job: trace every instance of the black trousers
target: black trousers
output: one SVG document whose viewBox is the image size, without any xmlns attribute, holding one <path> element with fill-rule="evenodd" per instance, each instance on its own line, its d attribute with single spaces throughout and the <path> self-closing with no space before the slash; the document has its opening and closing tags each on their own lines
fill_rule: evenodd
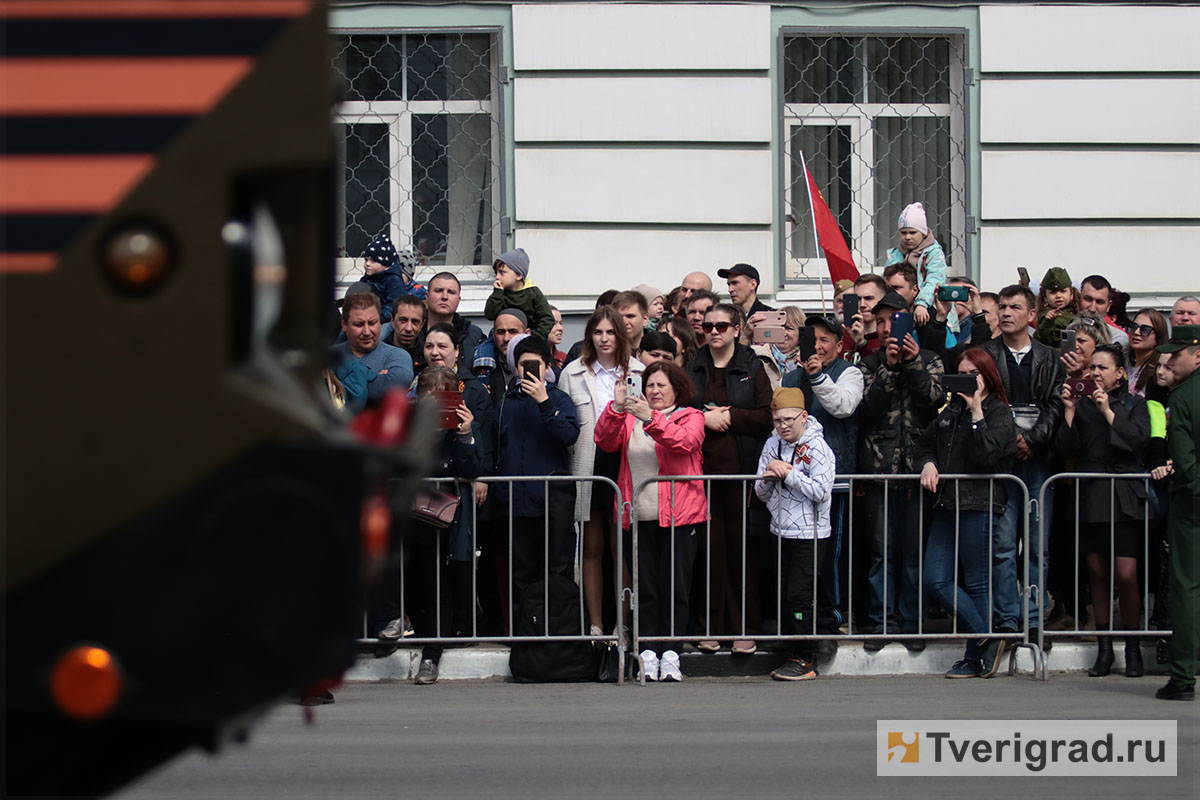
<svg viewBox="0 0 1200 800">
<path fill-rule="evenodd" d="M 513 607 L 517 607 L 526 588 L 551 572 L 573 580 L 576 538 L 574 523 L 575 484 L 563 481 L 548 484 L 548 490 L 544 495 L 544 515 L 535 517 L 513 517 L 511 542 Z M 499 536 L 507 534 L 507 514 L 502 514 L 492 520 Z"/>
<path fill-rule="evenodd" d="M 472 562 L 446 561 L 446 542 L 440 531 L 416 522 L 406 539 L 405 605 L 416 636 L 421 638 L 467 636 L 472 633 L 472 611 L 476 604 L 472 592 L 471 580 Z M 425 645 L 421 658 L 439 662 L 444 648 L 440 645 Z"/>
<path fill-rule="evenodd" d="M 830 539 L 785 539 L 780 540 L 781 553 L 782 606 L 779 631 L 784 635 L 811 635 L 836 630 L 836 622 L 830 607 L 814 603 L 815 577 L 822 564 L 826 560 Z M 815 641 L 808 640 L 791 643 L 785 648 L 791 655 L 801 657 L 811 661 L 815 653 Z"/>
<path fill-rule="evenodd" d="M 638 607 L 640 636 L 683 636 L 689 624 L 689 604 L 695 559 L 699 543 L 696 525 L 676 526 L 673 537 L 671 528 L 651 523 L 641 522 L 638 533 Z M 646 647 L 660 654 L 667 650 L 679 650 L 678 643 L 662 642 Z M 627 550 L 632 551 L 631 532 L 626 532 L 628 545 Z"/>
</svg>

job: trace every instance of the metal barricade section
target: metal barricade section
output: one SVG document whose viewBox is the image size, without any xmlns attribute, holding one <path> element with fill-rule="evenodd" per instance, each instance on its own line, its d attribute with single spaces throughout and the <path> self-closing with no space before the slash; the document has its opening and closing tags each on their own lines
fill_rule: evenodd
<svg viewBox="0 0 1200 800">
<path fill-rule="evenodd" d="M 400 535 L 391 569 L 394 574 L 400 621 L 409 618 L 412 604 L 406 576 L 409 561 L 417 551 L 427 555 L 431 548 L 434 562 L 432 585 L 434 603 L 431 635 L 421 630 L 394 643 L 404 647 L 444 646 L 453 647 L 484 643 L 507 644 L 535 642 L 586 642 L 611 644 L 618 650 L 618 683 L 624 683 L 625 655 L 621 640 L 622 624 L 618 624 L 611 634 L 595 636 L 589 634 L 580 570 L 582 546 L 574 517 L 574 493 L 569 505 L 565 504 L 566 518 L 552 519 L 551 498 L 552 487 L 565 485 L 577 489 L 580 483 L 604 484 L 611 488 L 616 499 L 614 510 L 615 528 L 620 531 L 620 514 L 627 504 L 616 482 L 604 476 L 547 475 L 543 476 L 494 476 L 470 480 L 446 478 L 426 479 L 427 487 L 475 499 L 474 485 L 506 487 L 510 500 L 500 518 L 491 517 L 493 527 L 499 523 L 500 531 L 492 530 L 493 544 L 498 533 L 508 546 L 501 600 L 507 611 L 503 614 L 504 632 L 500 634 L 479 631 L 480 587 L 479 565 L 481 556 L 480 523 L 482 512 L 478 503 L 471 502 L 469 510 L 460 506 L 456 519 L 466 514 L 470 525 L 470 630 L 445 630 L 444 581 L 447 577 L 443 568 L 451 561 L 442 531 L 435 528 L 417 533 L 414 522 L 398 514 L 393 523 L 393 535 Z M 551 609 L 550 575 L 561 574 L 575 582 L 580 610 L 578 635 L 550 634 L 550 613 L 544 614 L 542 633 L 531 635 L 517 635 L 517 613 L 520 597 L 514 582 L 516 530 L 511 499 L 514 487 L 526 484 L 541 484 L 542 493 L 540 577 L 543 583 L 543 609 Z M 614 580 L 618 610 L 626 593 L 633 594 L 623 581 L 623 537 L 617 535 Z M 368 621 L 372 608 L 364 612 L 362 644 L 378 645 L 382 640 L 373 636 Z M 556 541 L 552 528 L 571 531 L 569 541 Z M 556 552 L 561 557 L 569 552 L 569 560 L 554 564 Z M 429 536 L 433 543 L 412 541 L 416 536 Z M 385 584 L 381 596 L 385 603 L 391 588 Z M 459 489 L 468 486 L 466 494 Z"/>
<path fill-rule="evenodd" d="M 1045 624 L 1039 628 L 1036 644 L 1041 650 L 1046 639 L 1094 636 L 1098 640 L 1105 637 L 1164 638 L 1173 634 L 1169 629 L 1150 629 L 1150 563 L 1152 476 L 1144 473 L 1122 474 L 1064 472 L 1049 476 L 1039 492 L 1039 507 L 1047 508 L 1047 496 L 1059 486 L 1055 503 L 1068 499 L 1073 503 L 1072 521 L 1073 553 L 1072 575 L 1073 601 L 1075 605 L 1074 624 L 1071 628 L 1047 631 Z M 1108 629 L 1101 629 L 1098 621 L 1095 630 L 1080 627 L 1079 621 L 1082 601 L 1079 559 L 1085 552 L 1081 537 L 1081 494 L 1084 480 L 1108 484 L 1106 518 L 1109 536 L 1106 552 L 1097 552 L 1098 556 L 1107 558 Z M 1115 568 L 1118 500 L 1118 484 L 1141 484 L 1145 497 L 1140 499 L 1143 510 L 1140 520 L 1131 520 L 1141 528 L 1141 606 L 1139 610 L 1141 625 L 1137 628 L 1117 628 L 1114 617 L 1117 607 L 1115 603 L 1117 572 Z M 1041 535 L 1047 542 L 1052 535 L 1053 520 L 1047 514 L 1040 518 Z M 1046 618 L 1046 592 L 1038 591 L 1039 619 Z M 1041 576 L 1045 576 L 1049 565 L 1045 561 L 1043 548 L 1040 567 Z M 1048 679 L 1047 667 L 1043 660 L 1041 678 Z M 1155 598 L 1155 604 L 1162 602 L 1161 587 Z M 1064 488 L 1068 497 L 1060 496 Z"/>
<path fill-rule="evenodd" d="M 878 641 L 1000 639 L 1011 645 L 1007 672 L 1015 673 L 1017 649 L 1029 649 L 1036 675 L 1045 671 L 1041 651 L 1027 640 L 1027 624 L 1031 598 L 1028 588 L 1022 592 L 1021 619 L 1017 631 L 996 631 L 991 611 L 995 594 L 993 537 L 1000 516 L 995 512 L 995 486 L 1001 481 L 1018 493 L 1020 518 L 1017 531 L 1027 553 L 1029 546 L 1028 512 L 1031 503 L 1025 483 L 1011 474 L 942 474 L 938 480 L 953 482 L 955 495 L 952 584 L 955 602 L 948 610 L 953 623 L 950 632 L 932 632 L 925 627 L 925 492 L 919 485 L 920 475 L 837 475 L 832 493 L 844 492 L 850 495 L 838 513 L 845 512 L 844 527 L 831 511 L 829 540 L 840 544 L 838 527 L 843 527 L 848 572 L 845 631 L 818 630 L 821 581 L 836 581 L 840 564 L 835 558 L 833 575 L 822 576 L 819 531 L 797 541 L 810 541 L 812 585 L 808 602 L 807 633 L 783 633 L 785 612 L 802 615 L 804 611 L 785 609 L 784 538 L 765 529 L 751 533 L 749 499 L 752 482 L 766 478 L 754 475 L 702 475 L 658 476 L 640 481 L 632 492 L 632 582 L 635 599 L 641 596 L 640 539 L 647 522 L 638 515 L 639 498 L 650 485 L 668 484 L 672 493 L 671 508 L 675 508 L 676 485 L 686 481 L 703 482 L 708 512 L 706 520 L 698 525 L 704 562 L 703 609 L 689 609 L 698 629 L 685 633 L 689 620 L 677 620 L 672 606 L 669 634 L 646 634 L 637 599 L 633 608 L 633 655 L 640 667 L 644 643 L 765 641 L 783 645 L 824 640 Z M 989 485 L 987 522 L 987 614 L 985 631 L 959 631 L 959 563 L 962 513 L 957 498 L 962 481 L 987 481 Z M 713 631 L 713 483 L 741 483 L 740 523 L 734 524 L 741 556 L 740 617 L 736 631 Z M 856 621 L 854 581 L 861 568 L 854 562 L 862 544 L 856 538 L 870 535 L 870 525 L 855 525 L 856 505 L 860 514 L 881 513 L 882 613 L 882 630 L 864 629 Z M 755 594 L 749 587 L 751 537 L 774 536 L 774 603 L 776 630 L 771 634 L 747 628 L 747 601 Z M 904 557 L 916 560 L 916 586 L 901 587 L 915 593 L 916 630 L 897 630 L 891 627 L 889 607 L 894 609 L 900 601 L 886 565 L 895 562 L 896 532 L 907 541 Z M 908 530 L 894 526 L 892 492 L 910 486 L 908 508 L 897 509 L 915 518 L 915 528 Z M 665 527 L 671 537 L 670 579 L 664 593 L 661 586 L 657 594 L 675 597 L 676 521 Z M 872 513 L 861 500 L 877 492 L 883 507 Z M 1021 585 L 1029 588 L 1028 564 Z M 639 668 L 639 682 L 644 683 L 644 672 Z"/>
</svg>

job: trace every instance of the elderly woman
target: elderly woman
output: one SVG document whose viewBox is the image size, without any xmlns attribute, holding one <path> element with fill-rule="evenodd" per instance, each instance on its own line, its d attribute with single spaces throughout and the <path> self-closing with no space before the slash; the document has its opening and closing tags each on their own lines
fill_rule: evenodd
<svg viewBox="0 0 1200 800">
<path fill-rule="evenodd" d="M 1151 425 L 1146 400 L 1130 393 L 1126 376 L 1124 353 L 1120 345 L 1100 345 L 1092 355 L 1090 375 L 1095 384 L 1088 394 L 1076 394 L 1076 381 L 1068 380 L 1061 391 L 1065 412 L 1054 443 L 1063 454 L 1078 455 L 1080 472 L 1112 474 L 1142 473 L 1144 456 L 1150 441 Z M 1088 479 L 1079 482 L 1079 509 L 1080 547 L 1087 555 L 1096 631 L 1110 630 L 1111 620 L 1110 570 L 1114 570 L 1122 621 L 1127 630 L 1139 628 L 1142 605 L 1138 582 L 1138 558 L 1143 550 L 1147 492 L 1143 481 Z M 1097 658 L 1088 675 L 1096 677 L 1109 674 L 1114 658 L 1111 636 L 1099 636 Z M 1126 677 L 1139 677 L 1144 673 L 1138 640 L 1131 637 L 1125 641 Z"/>
<path fill-rule="evenodd" d="M 697 525 L 708 518 L 703 481 L 650 482 L 634 497 L 634 486 L 657 476 L 702 474 L 701 448 L 705 433 L 703 412 L 687 406 L 694 390 L 685 371 L 666 359 L 650 365 L 642 375 L 642 394 L 627 394 L 624 386 L 618 384 L 615 400 L 606 407 L 595 427 L 595 440 L 600 449 L 620 454 L 619 485 L 624 497 L 631 499 L 638 520 L 639 614 L 641 636 L 679 636 L 688 624 L 690 591 L 697 544 Z M 677 646 L 667 643 L 641 651 L 646 680 L 682 680 Z M 626 532 L 633 526 L 628 509 L 621 518 Z"/>
<path fill-rule="evenodd" d="M 581 429 L 571 456 L 571 472 L 578 476 L 604 476 L 616 481 L 619 467 L 618 457 L 595 447 L 594 433 L 596 422 L 607 405 L 615 399 L 617 386 L 624 384 L 628 377 L 639 381 L 644 366 L 633 355 L 624 320 L 612 306 L 604 305 L 595 310 L 586 324 L 581 357 L 564 366 L 558 387 L 568 394 L 575 405 Z M 584 482 L 579 485 L 574 519 L 583 524 L 582 576 L 585 601 L 591 624 L 590 635 L 602 635 L 604 570 L 603 557 L 606 534 L 616 532 L 613 528 L 614 492 L 606 484 Z M 610 545 L 614 552 L 616 541 L 614 537 Z"/>
<path fill-rule="evenodd" d="M 1091 357 L 1098 346 L 1111 344 L 1113 340 L 1109 327 L 1097 313 L 1088 311 L 1082 311 L 1066 326 L 1065 331 L 1075 333 L 1075 349 L 1062 353 L 1061 359 L 1069 378 L 1076 379 L 1087 377 L 1090 372 Z"/>
</svg>

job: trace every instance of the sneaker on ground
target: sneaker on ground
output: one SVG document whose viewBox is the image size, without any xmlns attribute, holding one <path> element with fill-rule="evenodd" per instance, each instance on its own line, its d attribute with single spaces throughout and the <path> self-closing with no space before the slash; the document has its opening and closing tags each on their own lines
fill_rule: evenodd
<svg viewBox="0 0 1200 800">
<path fill-rule="evenodd" d="M 664 652 L 660 661 L 659 674 L 659 680 L 666 682 L 681 682 L 683 677 L 681 671 L 679 655 L 676 651 L 669 650 Z"/>
<path fill-rule="evenodd" d="M 438 679 L 438 666 L 432 659 L 424 659 L 421 663 L 416 677 L 414 683 L 417 685 L 430 685 L 436 683 Z"/>
<path fill-rule="evenodd" d="M 1165 685 L 1156 692 L 1156 698 L 1167 700 L 1194 701 L 1195 695 L 1194 686 L 1186 686 L 1170 679 Z"/>
<path fill-rule="evenodd" d="M 977 678 L 981 677 L 983 669 L 981 662 L 977 660 L 963 659 L 956 662 L 949 671 L 945 672 L 945 677 L 953 679 L 966 678 Z"/>
<path fill-rule="evenodd" d="M 985 678 L 993 678 L 1000 668 L 1002 661 L 1007 649 L 1007 641 L 1003 639 L 989 639 L 981 652 L 982 670 L 980 677 Z"/>
<path fill-rule="evenodd" d="M 817 678 L 817 673 L 812 663 L 800 658 L 790 658 L 782 665 L 769 674 L 773 680 L 788 681 L 796 681 L 811 680 Z"/>
<path fill-rule="evenodd" d="M 647 682 L 654 682 L 659 680 L 660 674 L 660 662 L 658 656 L 654 651 L 648 649 L 641 652 L 640 657 L 642 662 L 644 675 Z"/>
<path fill-rule="evenodd" d="M 397 641 L 404 636 L 404 620 L 401 618 L 397 618 L 388 622 L 386 626 L 378 633 L 377 638 L 383 640 Z"/>
</svg>

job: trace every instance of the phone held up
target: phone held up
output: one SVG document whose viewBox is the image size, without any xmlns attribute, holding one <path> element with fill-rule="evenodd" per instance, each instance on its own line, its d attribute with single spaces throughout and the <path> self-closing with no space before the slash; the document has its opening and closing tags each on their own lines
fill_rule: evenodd
<svg viewBox="0 0 1200 800">
<path fill-rule="evenodd" d="M 781 344 L 786 332 L 786 313 L 781 311 L 763 312 L 764 319 L 753 327 L 752 340 L 754 344 Z"/>
<path fill-rule="evenodd" d="M 520 362 L 523 379 L 536 380 L 539 376 L 540 361 L 533 359 L 525 359 Z"/>
<path fill-rule="evenodd" d="M 1025 267 L 1017 267 L 1017 270 L 1019 278 L 1019 282 L 1021 286 L 1028 287 L 1031 285 L 1031 280 L 1028 271 Z"/>
<path fill-rule="evenodd" d="M 800 361 L 807 362 L 812 356 L 816 354 L 815 339 L 815 331 L 812 327 L 804 326 L 798 332 L 798 346 Z"/>
<path fill-rule="evenodd" d="M 947 392 L 955 395 L 959 394 L 972 395 L 979 389 L 976 375 L 961 374 L 947 374 L 942 377 L 942 383 L 944 388 Z"/>
<path fill-rule="evenodd" d="M 890 338 L 896 339 L 902 348 L 906 335 L 913 333 L 914 329 L 914 315 L 910 312 L 901 312 L 897 311 L 892 314 Z"/>
<path fill-rule="evenodd" d="M 1089 378 L 1083 378 L 1081 379 L 1073 379 L 1068 381 L 1068 386 L 1073 397 L 1091 397 L 1098 387 L 1096 380 Z"/>
<path fill-rule="evenodd" d="M 1064 354 L 1068 353 L 1072 353 L 1076 351 L 1076 331 L 1072 330 L 1068 330 L 1063 332 L 1061 341 L 1060 352 Z"/>
<path fill-rule="evenodd" d="M 637 378 L 634 376 L 628 376 L 625 378 L 626 388 L 626 397 L 639 397 L 641 393 Z"/>
<path fill-rule="evenodd" d="M 860 307 L 860 299 L 858 295 L 854 293 L 847 292 L 842 296 L 843 308 L 843 323 L 844 327 L 849 328 L 853 326 L 854 322 L 854 317 L 859 313 Z"/>
<path fill-rule="evenodd" d="M 937 299 L 941 301 L 954 302 L 969 302 L 970 296 L 970 289 L 966 286 L 939 286 L 937 292 Z"/>
<path fill-rule="evenodd" d="M 439 390 L 430 393 L 438 403 L 439 409 L 439 427 L 443 429 L 456 429 L 460 422 L 456 409 L 463 403 L 463 397 L 461 391 Z"/>
</svg>

